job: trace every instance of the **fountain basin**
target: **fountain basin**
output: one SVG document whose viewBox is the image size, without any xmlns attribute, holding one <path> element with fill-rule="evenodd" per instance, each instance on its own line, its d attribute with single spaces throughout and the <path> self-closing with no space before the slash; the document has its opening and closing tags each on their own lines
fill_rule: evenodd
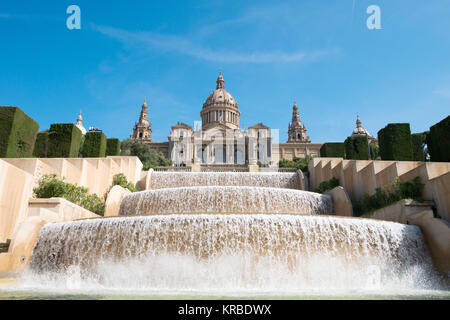
<svg viewBox="0 0 450 320">
<path fill-rule="evenodd" d="M 222 214 L 301 214 L 305 215 L 318 214 L 332 215 L 333 211 L 332 196 L 299 190 L 275 188 L 236 186 L 205 186 L 203 187 L 193 187 L 171 188 L 144 191 L 126 195 L 122 201 L 119 214 L 121 216 L 153 214 L 197 214 L 201 213 Z"/>
</svg>

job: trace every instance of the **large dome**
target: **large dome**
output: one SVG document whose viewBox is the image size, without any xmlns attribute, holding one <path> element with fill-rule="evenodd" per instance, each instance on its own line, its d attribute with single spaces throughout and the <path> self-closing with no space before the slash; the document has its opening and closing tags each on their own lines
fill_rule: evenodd
<svg viewBox="0 0 450 320">
<path fill-rule="evenodd" d="M 356 127 L 353 131 L 352 136 L 367 135 L 365 136 L 371 137 L 370 133 L 366 129 L 362 127 L 362 122 L 359 117 L 359 115 L 357 115 Z"/>
<path fill-rule="evenodd" d="M 229 92 L 224 89 L 217 89 L 213 92 L 212 92 L 205 102 L 203 106 L 203 108 L 209 107 L 214 105 L 225 104 L 233 107 L 238 108 L 238 107 L 236 102 Z"/>
<path fill-rule="evenodd" d="M 212 92 L 206 100 L 200 113 L 202 120 L 202 128 L 205 130 L 219 125 L 223 125 L 228 128 L 233 129 L 239 129 L 239 123 L 240 113 L 237 103 L 230 93 L 225 88 L 225 82 L 221 72 L 220 73 L 217 82 L 216 90 Z"/>
<path fill-rule="evenodd" d="M 224 79 L 221 73 L 220 74 L 217 80 L 217 85 L 216 90 L 211 93 L 203 105 L 203 108 L 212 107 L 210 106 L 219 105 L 225 105 L 233 107 L 237 109 L 238 109 L 238 105 L 234 98 L 232 96 L 225 88 L 224 83 Z"/>
</svg>

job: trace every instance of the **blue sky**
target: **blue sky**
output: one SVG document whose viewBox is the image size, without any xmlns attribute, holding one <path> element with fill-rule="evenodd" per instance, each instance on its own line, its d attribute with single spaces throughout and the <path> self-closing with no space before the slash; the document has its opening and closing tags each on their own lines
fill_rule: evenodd
<svg viewBox="0 0 450 320">
<path fill-rule="evenodd" d="M 293 100 L 297 101 L 302 119 L 313 142 L 343 141 L 353 130 L 358 111 L 365 127 L 374 135 L 388 123 L 409 122 L 413 132 L 421 132 L 450 114 L 450 4 L 448 0 L 408 1 L 393 0 L 230 1 L 61 1 L 36 1 L 2 0 L 0 4 L 0 105 L 19 106 L 45 129 L 52 123 L 75 122 L 79 109 L 83 110 L 84 127 L 94 126 L 104 130 L 108 137 L 127 138 L 131 133 L 144 98 L 149 102 L 154 141 L 166 141 L 172 125 L 179 121 L 191 124 L 200 119 L 199 113 L 205 100 L 214 88 L 219 69 L 223 70 L 226 88 L 237 100 L 242 114 L 241 123 L 245 128 L 260 122 L 280 131 L 280 141 L 287 141 L 287 126 L 291 119 Z M 76 3 L 81 9 L 82 30 L 68 30 L 66 26 L 66 7 Z M 381 10 L 381 30 L 369 30 L 366 26 L 367 6 L 377 4 Z"/>
</svg>

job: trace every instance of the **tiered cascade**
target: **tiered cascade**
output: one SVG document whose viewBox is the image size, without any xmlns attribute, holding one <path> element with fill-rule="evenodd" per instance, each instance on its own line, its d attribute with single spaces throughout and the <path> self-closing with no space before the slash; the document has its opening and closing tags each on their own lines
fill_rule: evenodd
<svg viewBox="0 0 450 320">
<path fill-rule="evenodd" d="M 201 293 L 213 294 L 234 293 L 281 294 L 346 293 L 356 290 L 389 290 L 431 288 L 434 284 L 431 260 L 423 235 L 418 227 L 374 220 L 330 216 L 332 212 L 331 199 L 327 196 L 287 188 L 291 183 L 282 175 L 272 177 L 280 188 L 258 186 L 255 180 L 264 183 L 266 176 L 256 174 L 251 177 L 240 176 L 248 185 L 250 180 L 253 186 L 196 186 L 207 181 L 236 183 L 237 177 L 195 176 L 186 187 L 162 188 L 162 177 L 167 176 L 168 187 L 177 182 L 175 176 L 158 174 L 156 178 L 158 189 L 128 195 L 123 200 L 120 217 L 59 223 L 47 225 L 41 230 L 31 258 L 28 281 L 24 282 L 30 286 L 47 286 L 88 290 L 123 290 L 165 293 Z"/>
</svg>

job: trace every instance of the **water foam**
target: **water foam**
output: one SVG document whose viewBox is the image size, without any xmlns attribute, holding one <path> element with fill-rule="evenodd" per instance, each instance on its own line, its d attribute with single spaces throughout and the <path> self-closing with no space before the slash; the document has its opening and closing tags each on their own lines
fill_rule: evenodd
<svg viewBox="0 0 450 320">
<path fill-rule="evenodd" d="M 261 173 L 235 172 L 152 172 L 152 189 L 174 188 L 181 187 L 204 186 L 237 186 L 260 187 L 284 188 L 293 189 L 299 189 L 299 177 L 297 173 L 259 172 Z"/>
<path fill-rule="evenodd" d="M 273 188 L 232 186 L 208 186 L 206 187 L 186 187 L 149 190 L 126 195 L 121 203 L 120 216 L 151 214 L 163 214 L 178 213 L 182 214 L 203 213 L 219 214 L 226 213 L 240 214 L 245 213 L 250 214 L 254 213 L 269 214 L 325 214 L 329 215 L 333 213 L 332 196 L 299 190 Z"/>
<path fill-rule="evenodd" d="M 432 288 L 436 285 L 430 257 L 419 227 L 364 219 L 314 216 L 274 215 L 168 215 L 101 219 L 59 223 L 44 226 L 39 235 L 23 285 L 27 287 L 91 291 L 111 290 L 115 291 L 224 294 L 301 293 L 348 293 L 354 291 L 393 291 Z"/>
</svg>

